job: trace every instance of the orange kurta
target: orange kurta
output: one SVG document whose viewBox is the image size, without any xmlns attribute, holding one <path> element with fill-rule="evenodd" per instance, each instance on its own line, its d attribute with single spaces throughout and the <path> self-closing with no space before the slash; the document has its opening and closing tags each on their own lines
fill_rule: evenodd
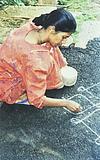
<svg viewBox="0 0 100 160">
<path fill-rule="evenodd" d="M 12 31 L 4 43 L 1 45 L 0 50 L 0 101 L 3 101 L 10 104 L 15 103 L 18 98 L 24 93 L 26 93 L 28 100 L 30 104 L 35 106 L 38 108 L 42 108 L 43 106 L 43 101 L 46 89 L 53 89 L 59 87 L 62 82 L 62 80 L 60 74 L 60 68 L 66 65 L 67 64 L 65 61 L 63 56 L 60 51 L 56 47 L 52 47 L 49 43 L 47 43 L 40 45 L 34 45 L 27 42 L 25 40 L 26 35 L 32 30 L 35 29 L 39 29 L 35 25 L 30 23 L 26 23 L 26 24 L 19 28 Z"/>
</svg>

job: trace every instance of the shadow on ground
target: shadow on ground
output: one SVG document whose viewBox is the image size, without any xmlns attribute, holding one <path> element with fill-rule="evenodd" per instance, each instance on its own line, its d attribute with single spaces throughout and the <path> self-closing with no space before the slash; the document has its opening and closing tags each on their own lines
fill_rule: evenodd
<svg viewBox="0 0 100 160">
<path fill-rule="evenodd" d="M 99 104 L 98 107 L 98 111 L 94 116 L 94 114 L 85 119 L 81 122 L 76 125 L 72 123 L 72 119 L 78 118 L 76 117 L 82 118 L 81 116 L 73 114 L 62 108 L 44 108 L 43 110 L 39 110 L 35 108 L 30 106 L 18 105 L 10 105 L 4 104 L 0 109 L 0 160 L 100 160 L 100 115 Z M 78 80 L 76 85 L 72 87 L 65 87 L 59 90 L 53 90 L 46 93 L 49 97 L 61 97 L 68 98 L 73 96 L 79 94 L 79 88 L 81 87 L 88 88 L 95 85 L 95 84 L 99 84 L 100 80 L 100 38 L 96 38 L 93 40 L 88 42 L 86 49 L 78 48 L 63 48 L 61 49 L 65 56 L 68 60 L 69 64 L 77 69 L 79 74 L 78 76 Z M 94 88 L 91 94 L 95 94 L 99 97 L 100 93 L 100 88 L 94 92 Z M 92 100 L 87 102 L 86 106 L 90 105 L 99 103 Z M 89 99 L 88 93 L 86 96 L 88 101 Z M 88 112 L 85 112 L 85 117 L 87 116 Z M 92 112 L 91 106 L 89 112 Z"/>
</svg>

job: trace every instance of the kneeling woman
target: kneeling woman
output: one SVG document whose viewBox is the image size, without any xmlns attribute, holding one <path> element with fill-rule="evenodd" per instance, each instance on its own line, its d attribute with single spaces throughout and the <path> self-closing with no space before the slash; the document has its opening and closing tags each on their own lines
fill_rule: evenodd
<svg viewBox="0 0 100 160">
<path fill-rule="evenodd" d="M 58 47 L 75 31 L 76 27 L 76 22 L 74 18 L 71 13 L 66 11 L 63 9 L 58 9 L 53 11 L 48 14 L 41 15 L 40 17 L 37 17 L 30 22 L 27 23 L 21 27 L 12 31 L 4 43 L 0 46 L 0 100 L 9 104 L 18 103 L 23 103 L 32 105 L 38 108 L 43 108 L 43 106 L 54 106 L 65 107 L 72 111 L 76 112 L 80 112 L 80 105 L 74 101 L 61 99 L 57 99 L 46 97 L 45 94 L 46 90 L 51 89 L 58 89 L 64 86 L 64 85 L 69 86 L 74 85 L 76 81 L 77 77 L 77 72 L 74 68 L 67 66 L 67 62 L 60 51 Z"/>
</svg>

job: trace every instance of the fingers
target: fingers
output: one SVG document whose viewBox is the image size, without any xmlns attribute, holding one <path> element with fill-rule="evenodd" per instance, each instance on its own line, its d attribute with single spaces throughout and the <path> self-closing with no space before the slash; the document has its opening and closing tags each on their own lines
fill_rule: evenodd
<svg viewBox="0 0 100 160">
<path fill-rule="evenodd" d="M 76 106 L 72 107 L 72 106 L 68 109 L 71 110 L 73 112 L 80 112 L 80 110 L 81 112 L 80 107 L 74 107 Z"/>
<path fill-rule="evenodd" d="M 74 106 L 74 112 L 80 112 L 81 111 L 80 104 L 76 103 Z"/>
<path fill-rule="evenodd" d="M 77 103 L 73 101 L 69 100 L 67 106 L 68 109 L 73 112 L 80 112 L 81 110 L 80 104 Z"/>
<path fill-rule="evenodd" d="M 81 110 L 80 106 L 75 106 L 73 111 L 76 112 L 80 112 Z"/>
</svg>

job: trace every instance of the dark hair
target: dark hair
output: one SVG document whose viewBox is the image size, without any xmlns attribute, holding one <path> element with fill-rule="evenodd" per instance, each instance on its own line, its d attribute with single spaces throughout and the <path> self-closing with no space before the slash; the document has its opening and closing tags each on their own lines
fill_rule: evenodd
<svg viewBox="0 0 100 160">
<path fill-rule="evenodd" d="M 48 14 L 43 14 L 40 16 L 33 19 L 32 22 L 36 24 L 37 26 L 41 25 L 44 29 L 46 29 L 50 26 L 55 26 L 55 31 L 68 32 L 75 32 L 76 28 L 76 23 L 75 19 L 71 13 L 67 11 L 62 8 L 60 8 L 55 10 L 54 10 Z"/>
</svg>

